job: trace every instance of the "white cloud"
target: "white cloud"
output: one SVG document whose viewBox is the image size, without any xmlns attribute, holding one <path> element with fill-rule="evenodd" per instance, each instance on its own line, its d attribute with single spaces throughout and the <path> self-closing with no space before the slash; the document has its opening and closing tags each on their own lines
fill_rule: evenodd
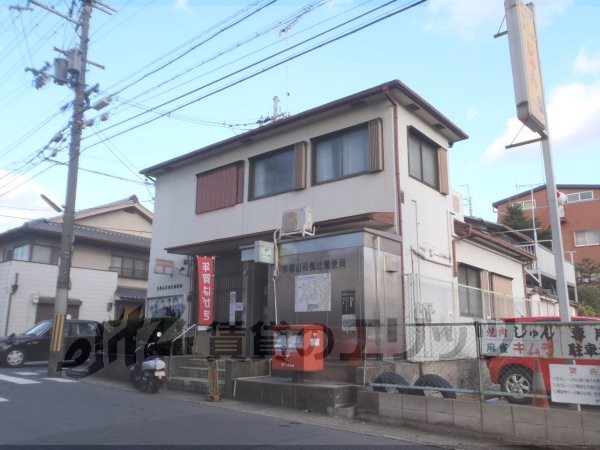
<svg viewBox="0 0 600 450">
<path fill-rule="evenodd" d="M 476 35 L 489 37 L 498 30 L 504 16 L 504 9 L 502 0 L 430 0 L 428 9 L 430 16 L 425 26 L 425 30 L 445 34 L 455 34 L 464 39 L 471 39 Z M 550 24 L 555 17 L 563 13 L 572 4 L 574 0 L 540 0 L 536 5 L 536 21 L 538 26 L 542 27 Z"/>
<path fill-rule="evenodd" d="M 578 75 L 600 75 L 600 54 L 595 54 L 591 55 L 587 53 L 583 48 L 579 52 L 574 62 L 573 68 L 573 72 Z"/>
<path fill-rule="evenodd" d="M 190 10 L 189 0 L 175 0 L 173 7 L 178 10 L 181 10 L 186 11 Z"/>
<path fill-rule="evenodd" d="M 479 117 L 479 112 L 474 106 L 470 106 L 467 110 L 466 114 L 466 118 L 469 120 L 473 121 L 478 119 Z"/>
<path fill-rule="evenodd" d="M 19 226 L 28 220 L 44 217 L 55 216 L 57 213 L 53 210 L 41 199 L 40 194 L 43 193 L 53 199 L 57 199 L 57 196 L 40 185 L 33 180 L 26 183 L 14 190 L 4 195 L 0 196 L 0 232 Z M 25 176 L 15 176 L 8 172 L 0 170 L 0 179 L 5 180 L 9 179 L 13 181 L 3 191 L 7 191 L 12 186 L 16 186 L 29 178 Z"/>
<path fill-rule="evenodd" d="M 560 86 L 552 91 L 548 105 L 548 117 L 551 140 L 553 151 L 558 152 L 584 150 L 591 145 L 596 145 L 600 140 L 600 130 L 597 125 L 600 121 L 600 80 L 588 84 L 580 83 L 573 83 Z M 507 150 L 504 146 L 512 142 L 522 126 L 521 122 L 514 118 L 508 121 L 504 133 L 495 139 L 486 151 L 484 157 L 487 162 L 492 162 L 507 156 L 528 151 L 539 148 L 539 143 Z M 537 136 L 525 127 L 517 138 L 516 142 L 532 139 Z"/>
</svg>

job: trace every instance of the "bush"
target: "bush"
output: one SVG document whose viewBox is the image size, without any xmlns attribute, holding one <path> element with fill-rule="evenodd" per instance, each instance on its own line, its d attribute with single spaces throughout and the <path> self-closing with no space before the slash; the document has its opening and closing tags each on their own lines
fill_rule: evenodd
<svg viewBox="0 0 600 450">
<path fill-rule="evenodd" d="M 103 334 L 104 352 L 112 355 L 122 354 L 133 357 L 138 341 L 144 341 L 148 343 L 155 343 L 155 349 L 159 355 L 164 356 L 169 355 L 172 341 L 176 337 L 182 332 L 184 324 L 184 320 L 164 317 L 159 318 L 124 320 L 115 320 L 103 322 Z M 181 346 L 181 339 L 175 342 L 175 346 Z M 157 336 L 157 331 L 162 333 L 160 338 Z"/>
<path fill-rule="evenodd" d="M 578 299 L 580 303 L 584 308 L 580 309 L 580 314 L 590 316 L 595 316 L 600 317 L 600 286 L 596 285 L 583 285 L 578 288 Z"/>
</svg>

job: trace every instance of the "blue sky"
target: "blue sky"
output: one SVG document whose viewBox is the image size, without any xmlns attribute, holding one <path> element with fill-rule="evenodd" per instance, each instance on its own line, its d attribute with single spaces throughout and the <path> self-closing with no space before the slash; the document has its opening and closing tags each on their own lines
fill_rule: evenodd
<svg viewBox="0 0 600 450">
<path fill-rule="evenodd" d="M 126 129 L 158 116 L 151 112 L 129 121 L 123 121 L 192 90 L 199 91 L 158 109 L 164 112 L 216 90 L 284 57 L 275 58 L 203 89 L 198 88 L 269 55 L 288 49 L 291 56 L 310 44 L 294 49 L 294 44 L 384 3 L 380 1 L 350 0 L 259 1 L 115 0 L 109 3 L 119 11 L 111 17 L 96 10 L 92 15 L 89 60 L 106 65 L 105 71 L 91 66 L 87 76 L 88 84 L 100 83 L 101 96 L 119 92 L 103 112 L 87 111 L 86 119 L 96 118 L 93 126 L 85 129 L 80 167 L 113 176 L 80 171 L 77 206 L 78 210 L 137 194 L 147 208 L 153 209 L 152 190 L 135 174 L 141 169 L 255 127 L 256 121 L 272 114 L 274 96 L 280 97 L 282 112 L 293 114 L 396 78 L 403 81 L 468 133 L 471 139 L 456 144 L 450 151 L 453 188 L 465 194 L 469 188 L 474 215 L 494 220 L 491 203 L 534 184 L 543 183 L 544 175 L 539 144 L 505 151 L 504 144 L 529 138 L 516 119 L 507 38 L 492 39 L 504 20 L 503 0 L 431 0 L 199 101 L 132 131 Z M 76 41 L 73 26 L 33 5 L 34 10 L 18 13 L 8 5 L 25 5 L 26 0 L 3 0 L 0 15 L 0 119 L 2 134 L 0 145 L 0 230 L 20 225 L 24 219 L 53 214 L 38 197 L 42 192 L 61 205 L 65 197 L 66 167 L 46 159 L 63 162 L 68 158 L 67 140 L 52 156 L 52 148 L 38 152 L 69 120 L 70 110 L 62 113 L 58 109 L 73 97 L 70 89 L 50 83 L 38 90 L 31 86 L 32 76 L 23 67 L 38 67 L 58 56 L 51 47 L 70 48 Z M 539 0 L 535 6 L 557 183 L 599 183 L 600 156 L 600 34 L 596 29 L 600 16 L 600 3 L 595 0 Z M 358 24 L 403 6 L 404 0 L 386 6 L 352 24 Z M 262 5 L 263 9 L 207 41 L 209 36 Z M 44 0 L 64 12 L 72 1 Z M 142 76 L 175 59 L 164 68 L 139 80 Z M 325 40 L 334 33 L 312 41 L 312 45 Z M 108 120 L 100 121 L 100 113 L 108 112 Z"/>
</svg>

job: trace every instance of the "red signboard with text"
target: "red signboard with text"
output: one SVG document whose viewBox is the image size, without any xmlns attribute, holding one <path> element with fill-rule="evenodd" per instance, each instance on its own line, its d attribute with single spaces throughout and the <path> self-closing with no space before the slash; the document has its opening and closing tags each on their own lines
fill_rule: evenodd
<svg viewBox="0 0 600 450">
<path fill-rule="evenodd" d="M 199 315 L 198 324 L 204 326 L 210 326 L 214 321 L 214 257 L 210 256 L 198 256 L 197 259 L 198 283 L 199 293 Z"/>
</svg>

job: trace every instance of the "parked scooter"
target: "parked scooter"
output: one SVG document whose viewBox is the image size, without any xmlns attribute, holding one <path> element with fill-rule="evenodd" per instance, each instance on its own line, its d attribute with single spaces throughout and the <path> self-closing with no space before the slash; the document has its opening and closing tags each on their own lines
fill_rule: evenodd
<svg viewBox="0 0 600 450">
<path fill-rule="evenodd" d="M 157 393 L 166 381 L 166 364 L 157 353 L 154 347 L 155 343 L 146 344 L 146 342 L 142 342 L 137 347 L 135 352 L 136 356 L 135 364 L 129 368 L 131 383 L 142 392 Z M 161 336 L 161 332 L 157 332 L 157 337 Z"/>
</svg>

